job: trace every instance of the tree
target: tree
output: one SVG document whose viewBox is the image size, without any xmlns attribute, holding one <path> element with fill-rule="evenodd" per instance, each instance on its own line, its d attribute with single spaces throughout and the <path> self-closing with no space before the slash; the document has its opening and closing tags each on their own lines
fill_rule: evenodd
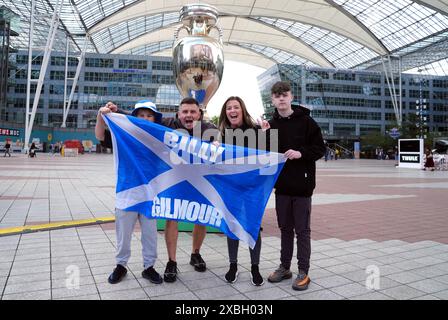
<svg viewBox="0 0 448 320">
<path fill-rule="evenodd" d="M 218 126 L 219 122 L 219 117 L 217 116 L 213 116 L 210 121 L 215 125 Z"/>
</svg>

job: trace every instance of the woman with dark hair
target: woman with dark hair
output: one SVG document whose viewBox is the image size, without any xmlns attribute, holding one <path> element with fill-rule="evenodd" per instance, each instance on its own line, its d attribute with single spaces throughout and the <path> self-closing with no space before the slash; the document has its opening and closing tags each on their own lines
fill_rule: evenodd
<svg viewBox="0 0 448 320">
<path fill-rule="evenodd" d="M 254 122 L 248 112 L 244 102 L 240 97 L 232 96 L 227 99 L 223 105 L 219 119 L 218 127 L 220 131 L 223 143 L 239 145 L 246 147 L 256 148 L 257 138 L 257 132 L 259 128 Z M 239 240 L 227 237 L 230 267 L 225 276 L 227 282 L 232 283 L 236 282 L 238 274 L 237 267 L 237 258 L 238 254 Z M 251 265 L 251 281 L 253 285 L 260 286 L 264 284 L 264 280 L 259 271 L 259 265 L 261 246 L 261 234 L 260 232 L 254 249 L 250 249 Z M 240 139 L 236 138 L 234 134 L 233 135 L 235 129 L 241 129 L 245 136 Z M 248 141 L 244 139 L 251 136 L 255 137 L 254 141 Z M 253 130 L 254 134 L 248 134 L 247 130 Z M 233 138 L 229 141 L 231 136 Z"/>
</svg>

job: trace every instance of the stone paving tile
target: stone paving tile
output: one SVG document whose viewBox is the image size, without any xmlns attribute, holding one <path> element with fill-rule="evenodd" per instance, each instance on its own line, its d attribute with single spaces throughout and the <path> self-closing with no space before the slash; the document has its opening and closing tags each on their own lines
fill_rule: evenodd
<svg viewBox="0 0 448 320">
<path fill-rule="evenodd" d="M 187 291 L 189 292 L 184 292 L 171 294 L 152 297 L 151 296 L 151 300 L 199 300 L 199 299 L 196 295 L 191 292 Z M 238 300 L 238 296 L 240 295 L 237 295 L 235 299 L 236 300 Z M 247 298 L 243 296 L 243 300 L 246 300 Z"/>
<path fill-rule="evenodd" d="M 211 278 L 208 278 L 201 281 L 192 280 L 184 281 L 183 282 L 189 289 L 193 291 L 203 289 L 211 288 L 221 286 L 227 282 L 223 281 L 225 280 L 215 277 Z"/>
<path fill-rule="evenodd" d="M 413 269 L 412 272 L 423 276 L 423 277 L 428 278 L 436 277 L 446 275 L 448 274 L 448 270 L 443 270 L 435 266 L 429 266 L 421 268 Z"/>
<path fill-rule="evenodd" d="M 97 294 L 93 294 L 95 295 L 76 296 L 72 297 L 68 297 L 53 299 L 56 300 L 100 300 L 100 296 Z"/>
<path fill-rule="evenodd" d="M 326 239 L 320 240 L 319 243 L 322 244 L 333 244 L 341 243 L 345 242 L 341 240 L 336 238 L 328 238 Z"/>
<path fill-rule="evenodd" d="M 67 263 L 60 263 L 52 264 L 51 267 L 52 271 L 56 272 L 59 271 L 66 271 L 69 267 L 71 268 L 76 267 L 80 269 L 88 269 L 89 267 L 89 263 L 86 261 L 77 261 L 79 262 Z"/>
<path fill-rule="evenodd" d="M 101 294 L 105 293 L 110 292 L 120 291 L 133 289 L 142 288 L 140 284 L 137 280 L 128 278 L 116 284 L 111 284 L 107 282 L 101 283 L 97 283 L 96 285 L 99 292 Z"/>
<path fill-rule="evenodd" d="M 50 265 L 48 264 L 49 265 L 44 265 L 28 267 L 17 267 L 13 266 L 13 267 L 10 274 L 11 276 L 22 275 L 32 274 L 39 273 L 49 273 L 50 271 Z"/>
<path fill-rule="evenodd" d="M 338 265 L 325 268 L 325 270 L 326 270 L 332 273 L 338 274 L 342 274 L 358 270 L 361 268 L 354 266 L 350 264 L 345 263 L 345 264 Z"/>
<path fill-rule="evenodd" d="M 423 276 L 410 272 L 399 272 L 401 273 L 396 273 L 386 276 L 388 278 L 394 281 L 398 282 L 402 284 L 406 284 L 414 282 L 425 279 Z"/>
<path fill-rule="evenodd" d="M 227 285 L 223 286 L 211 288 L 199 290 L 194 290 L 195 294 L 202 300 L 215 299 L 225 297 L 231 297 L 240 293 L 239 291 L 232 287 Z"/>
<path fill-rule="evenodd" d="M 0 277 L 0 293 L 4 291 L 3 290 L 6 284 L 8 278 L 6 277 Z"/>
<path fill-rule="evenodd" d="M 442 300 L 448 300 L 448 290 L 446 290 L 439 292 L 431 294 L 434 296 Z"/>
<path fill-rule="evenodd" d="M 405 261 L 399 262 L 391 264 L 390 266 L 400 268 L 398 269 L 407 270 L 412 270 L 424 267 L 424 265 L 419 263 L 414 262 L 414 261 L 407 260 Z"/>
<path fill-rule="evenodd" d="M 366 287 L 361 285 L 357 283 L 351 283 L 349 284 L 332 288 L 331 289 L 333 292 L 341 296 L 346 298 L 350 298 L 355 296 L 364 295 L 368 293 L 369 293 L 369 291 Z"/>
<path fill-rule="evenodd" d="M 68 278 L 70 274 L 66 273 L 66 269 L 62 269 L 60 270 L 52 270 L 51 275 L 51 279 L 54 280 L 62 279 L 66 279 Z M 90 277 L 91 275 L 90 269 L 88 268 L 80 268 L 79 271 L 79 273 L 81 281 L 82 281 L 83 277 Z"/>
<path fill-rule="evenodd" d="M 381 276 L 385 276 L 393 274 L 405 272 L 409 272 L 410 271 L 405 271 L 396 267 L 394 267 L 390 265 L 383 265 L 379 266 Z"/>
<path fill-rule="evenodd" d="M 291 297 L 287 297 L 278 299 L 279 300 L 290 300 L 295 301 L 300 300 L 298 297 L 294 296 L 289 296 Z"/>
<path fill-rule="evenodd" d="M 344 256 L 352 253 L 348 251 L 343 249 L 337 248 L 339 249 L 335 249 L 324 251 L 320 251 L 320 253 L 328 257 L 335 257 Z M 314 259 L 316 259 L 315 257 Z"/>
<path fill-rule="evenodd" d="M 379 251 L 384 252 L 386 254 L 397 254 L 405 252 L 407 252 L 407 249 L 402 247 L 386 247 L 382 249 L 379 249 Z"/>
<path fill-rule="evenodd" d="M 90 268 L 92 274 L 95 275 L 110 274 L 113 270 L 115 266 L 115 264 L 113 264 L 113 265 L 97 267 L 94 267 Z"/>
<path fill-rule="evenodd" d="M 306 290 L 305 292 L 301 294 L 296 296 L 299 300 L 342 300 L 345 298 L 329 290 L 319 290 L 309 293 Z"/>
<path fill-rule="evenodd" d="M 425 256 L 420 258 L 414 259 L 415 262 L 426 266 L 430 265 L 434 265 L 441 264 L 447 262 L 446 260 L 440 259 L 436 253 L 434 256 Z"/>
<path fill-rule="evenodd" d="M 51 298 L 51 294 L 50 290 L 43 290 L 41 291 L 25 292 L 13 294 L 5 295 L 2 296 L 2 300 L 50 300 Z"/>
<path fill-rule="evenodd" d="M 12 263 L 13 262 L 1 262 L 0 265 L 0 270 L 10 270 Z"/>
<path fill-rule="evenodd" d="M 358 254 L 366 258 L 375 258 L 378 262 L 378 259 L 376 258 L 382 257 L 387 255 L 387 254 L 378 250 L 368 250 L 370 251 L 359 252 Z"/>
<path fill-rule="evenodd" d="M 381 290 L 387 289 L 400 286 L 402 284 L 396 281 L 395 281 L 383 276 L 384 277 L 380 277 L 379 285 Z M 366 283 L 367 279 L 366 279 L 363 281 L 357 282 L 361 285 L 366 287 Z"/>
<path fill-rule="evenodd" d="M 392 300 L 394 299 L 386 295 L 382 294 L 378 292 L 371 292 L 363 295 L 355 296 L 348 299 L 350 300 Z"/>
<path fill-rule="evenodd" d="M 405 285 L 401 285 L 401 286 L 390 288 L 383 290 L 379 292 L 382 293 L 395 299 L 402 300 L 406 300 L 414 298 L 425 295 L 425 292 L 421 291 L 415 289 Z"/>
<path fill-rule="evenodd" d="M 371 249 L 366 247 L 360 246 L 353 246 L 355 247 L 351 247 L 345 248 L 345 250 L 351 253 L 357 253 L 357 254 L 368 251 L 371 251 Z"/>
<path fill-rule="evenodd" d="M 182 293 L 186 292 L 191 291 L 195 292 L 195 290 L 189 290 L 189 288 L 179 281 L 177 281 L 173 283 L 164 283 L 159 285 L 153 284 L 143 288 L 147 295 L 152 299 L 155 297 L 159 296 L 163 296 L 173 294 Z"/>
<path fill-rule="evenodd" d="M 366 274 L 365 270 L 356 270 L 358 271 L 354 271 L 341 274 L 339 275 L 354 282 L 366 281 L 368 275 Z"/>
<path fill-rule="evenodd" d="M 133 288 L 135 289 L 128 290 L 124 290 L 109 292 L 100 292 L 101 300 L 134 300 L 139 299 L 148 300 L 150 299 L 143 289 L 139 288 Z"/>
<path fill-rule="evenodd" d="M 363 256 L 356 254 L 347 254 L 349 255 L 340 256 L 339 255 L 338 260 L 340 260 L 346 263 L 349 263 L 359 261 L 365 259 Z"/>
<path fill-rule="evenodd" d="M 70 297 L 86 296 L 87 295 L 98 294 L 98 291 L 95 285 L 84 285 L 86 286 L 81 286 L 77 289 L 73 288 L 74 289 L 62 288 L 52 289 L 52 296 L 54 299 Z"/>
<path fill-rule="evenodd" d="M 8 285 L 12 285 L 26 283 L 31 283 L 31 284 L 36 281 L 39 281 L 50 280 L 50 275 L 47 273 L 35 273 L 37 274 L 32 274 L 17 276 L 10 276 L 8 279 Z"/>
<path fill-rule="evenodd" d="M 51 285 L 52 289 L 67 288 L 67 284 L 71 283 L 69 277 L 68 279 L 68 275 L 66 275 L 66 278 L 53 279 L 51 283 Z M 89 276 L 81 276 L 79 280 L 79 284 L 80 286 L 91 285 L 95 285 L 96 282 L 94 281 L 93 277 Z"/>
<path fill-rule="evenodd" d="M 426 280 L 415 281 L 417 282 L 412 282 L 408 284 L 407 285 L 411 287 L 424 292 L 430 294 L 442 291 L 448 288 L 446 284 L 430 279 L 424 279 Z"/>
<path fill-rule="evenodd" d="M 317 266 L 323 268 L 328 267 L 340 265 L 345 263 L 344 262 L 336 258 L 329 258 L 327 259 L 322 259 L 314 261 L 312 263 Z"/>
<path fill-rule="evenodd" d="M 352 281 L 348 279 L 338 275 L 334 275 L 332 276 L 316 279 L 315 278 L 314 282 L 321 286 L 325 288 L 331 288 L 348 284 L 352 282 Z"/>
<path fill-rule="evenodd" d="M 383 264 L 392 264 L 400 262 L 405 261 L 405 259 L 398 257 L 394 255 L 386 255 L 384 256 L 376 257 L 375 260 Z"/>
<path fill-rule="evenodd" d="M 311 259 L 312 261 L 322 259 L 328 258 L 330 257 L 322 253 L 316 252 L 312 252 L 311 255 Z"/>
<path fill-rule="evenodd" d="M 417 297 L 410 300 L 440 300 L 440 299 L 432 295 L 425 295 L 427 296 Z"/>
<path fill-rule="evenodd" d="M 271 288 L 270 288 L 249 292 L 245 293 L 245 294 L 249 299 L 254 300 L 277 300 L 283 298 L 285 298 L 291 296 L 290 294 L 279 288 L 275 287 Z"/>
<path fill-rule="evenodd" d="M 436 277 L 432 278 L 433 280 L 446 284 L 448 287 L 448 275 L 443 275 L 445 276 Z"/>
<path fill-rule="evenodd" d="M 317 268 L 311 268 L 309 272 L 309 275 L 312 280 L 315 279 L 326 277 L 332 275 L 333 275 L 333 273 L 329 271 L 327 270 L 329 269 Z"/>
</svg>

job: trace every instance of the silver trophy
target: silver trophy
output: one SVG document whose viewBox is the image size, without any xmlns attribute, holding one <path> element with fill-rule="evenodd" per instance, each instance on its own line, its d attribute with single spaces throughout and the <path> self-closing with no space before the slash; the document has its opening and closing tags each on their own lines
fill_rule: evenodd
<svg viewBox="0 0 448 320">
<path fill-rule="evenodd" d="M 224 64 L 222 37 L 222 29 L 217 25 L 218 13 L 214 7 L 204 4 L 192 4 L 183 7 L 180 11 L 180 20 L 183 24 L 176 29 L 173 51 L 173 70 L 177 87 L 183 97 L 193 97 L 198 101 L 205 114 L 207 105 L 210 100 L 217 90 L 221 82 L 224 68 Z M 219 38 L 215 39 L 209 35 L 212 29 L 217 29 L 219 33 Z M 181 39 L 178 39 L 179 33 L 183 28 L 187 31 L 188 35 Z"/>
</svg>

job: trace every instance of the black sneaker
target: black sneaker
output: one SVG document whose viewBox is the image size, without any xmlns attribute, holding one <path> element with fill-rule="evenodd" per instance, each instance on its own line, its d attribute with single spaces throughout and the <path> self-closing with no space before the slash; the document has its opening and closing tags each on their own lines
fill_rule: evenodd
<svg viewBox="0 0 448 320">
<path fill-rule="evenodd" d="M 177 264 L 175 261 L 169 260 L 166 266 L 166 268 L 164 274 L 164 281 L 167 282 L 171 283 L 176 281 L 177 277 Z"/>
<path fill-rule="evenodd" d="M 199 272 L 205 272 L 206 270 L 206 264 L 199 253 L 192 253 L 191 256 L 190 265 L 194 266 L 194 269 Z"/>
<path fill-rule="evenodd" d="M 153 267 L 154 266 L 151 266 L 144 270 L 142 273 L 143 278 L 147 279 L 152 283 L 157 284 L 161 284 L 163 281 L 162 277 L 157 272 Z"/>
<path fill-rule="evenodd" d="M 229 270 L 226 274 L 225 277 L 226 281 L 230 283 L 234 283 L 237 281 L 238 275 L 237 267 L 237 263 L 231 263 L 230 266 Z"/>
<path fill-rule="evenodd" d="M 254 286 L 260 286 L 264 284 L 264 280 L 259 271 L 259 266 L 257 265 L 252 265 L 251 268 L 251 281 Z"/>
<path fill-rule="evenodd" d="M 118 263 L 116 267 L 110 275 L 108 279 L 108 282 L 111 284 L 115 284 L 121 281 L 123 278 L 127 273 L 127 269 L 123 266 L 119 264 Z"/>
</svg>

